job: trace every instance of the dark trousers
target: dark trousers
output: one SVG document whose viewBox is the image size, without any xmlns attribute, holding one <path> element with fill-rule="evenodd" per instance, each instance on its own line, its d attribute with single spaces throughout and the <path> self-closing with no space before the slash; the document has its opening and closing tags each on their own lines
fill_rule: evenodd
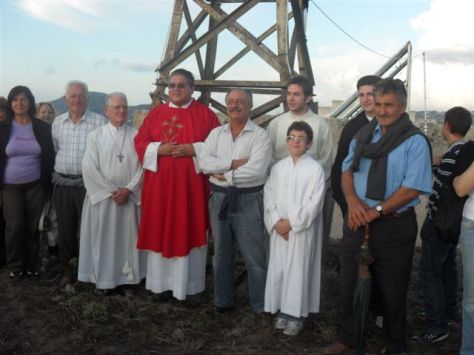
<svg viewBox="0 0 474 355">
<path fill-rule="evenodd" d="M 3 210 L 6 226 L 5 238 L 6 244 L 7 266 L 13 271 L 35 271 L 37 267 L 39 248 L 39 238 L 38 225 L 43 207 L 45 195 L 45 191 L 38 181 L 24 184 L 4 184 L 2 192 L 3 204 Z"/>
<path fill-rule="evenodd" d="M 6 264 L 6 254 L 5 235 L 5 222 L 2 208 L 0 208 L 0 268 L 4 267 Z"/>
<path fill-rule="evenodd" d="M 372 276 L 380 288 L 384 320 L 384 339 L 390 353 L 406 352 L 406 310 L 408 286 L 412 265 L 412 261 L 417 232 L 416 214 L 412 210 L 400 217 L 383 217 L 372 222 L 369 227 L 369 247 L 375 259 L 372 268 Z M 343 232 L 343 238 L 341 244 L 341 309 L 339 315 L 339 323 L 340 327 L 337 339 L 347 346 L 354 346 L 353 292 L 357 281 L 358 263 L 358 258 L 364 235 L 364 227 L 354 231 L 349 230 L 345 221 Z"/>
<path fill-rule="evenodd" d="M 81 219 L 82 209 L 86 191 L 84 187 L 76 187 L 60 186 L 56 185 L 54 195 L 54 201 L 56 209 L 58 228 L 58 242 L 63 263 L 68 266 L 71 259 L 78 257 L 79 251 L 79 235 Z"/>
<path fill-rule="evenodd" d="M 457 279 L 456 250 L 456 245 L 442 240 L 437 237 L 436 232 L 430 219 L 427 216 L 421 230 L 422 246 L 420 264 L 420 278 L 426 314 L 426 330 L 435 333 L 443 333 L 448 331 L 448 320 L 456 319 Z"/>
</svg>

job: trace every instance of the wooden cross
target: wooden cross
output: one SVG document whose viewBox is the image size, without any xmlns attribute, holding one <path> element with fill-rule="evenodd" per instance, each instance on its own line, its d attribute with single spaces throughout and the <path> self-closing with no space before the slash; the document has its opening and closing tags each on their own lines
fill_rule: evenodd
<svg viewBox="0 0 474 355">
<path fill-rule="evenodd" d="M 117 157 L 119 161 L 119 162 L 123 162 L 122 161 L 124 157 L 124 155 L 120 152 L 117 156 Z"/>
</svg>

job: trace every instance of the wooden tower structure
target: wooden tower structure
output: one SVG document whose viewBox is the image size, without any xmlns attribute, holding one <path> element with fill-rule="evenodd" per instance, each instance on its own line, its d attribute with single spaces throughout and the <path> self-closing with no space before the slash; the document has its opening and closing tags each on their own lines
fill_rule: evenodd
<svg viewBox="0 0 474 355">
<path fill-rule="evenodd" d="M 289 79 L 297 73 L 306 77 L 314 84 L 313 73 L 306 43 L 305 23 L 308 7 L 308 0 L 276 0 L 272 1 L 242 0 L 175 0 L 170 28 L 163 58 L 157 69 L 156 89 L 152 96 L 154 106 L 167 100 L 166 85 L 170 73 L 181 66 L 189 70 L 191 65 L 196 69 L 192 70 L 196 78 L 195 88 L 200 94 L 199 101 L 210 105 L 221 112 L 225 112 L 224 97 L 223 93 L 234 87 L 249 89 L 254 95 L 262 95 L 251 112 L 251 119 L 260 116 L 284 104 L 286 94 L 284 90 Z M 245 57 L 252 54 L 260 58 L 260 65 L 252 70 L 238 68 L 244 61 Z M 246 17 L 252 28 L 257 27 L 265 20 L 271 20 L 270 26 L 265 23 L 261 33 L 252 33 L 244 24 Z M 256 73 L 262 73 L 267 79 L 271 76 L 273 80 L 258 79 Z M 222 59 L 224 53 L 228 55 L 231 50 L 236 50 L 231 57 Z M 252 77 L 245 77 L 250 72 Z"/>
</svg>

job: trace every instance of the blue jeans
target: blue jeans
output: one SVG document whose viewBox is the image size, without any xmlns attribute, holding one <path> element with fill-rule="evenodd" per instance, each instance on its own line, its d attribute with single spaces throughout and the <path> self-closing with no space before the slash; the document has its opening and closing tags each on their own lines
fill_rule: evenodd
<svg viewBox="0 0 474 355">
<path fill-rule="evenodd" d="M 267 259 L 266 234 L 263 219 L 263 197 L 262 192 L 256 192 L 237 195 L 237 212 L 228 214 L 227 220 L 219 220 L 218 215 L 221 204 L 226 194 L 219 192 L 213 192 L 210 198 L 210 217 L 214 242 L 214 255 L 213 259 L 214 275 L 214 305 L 221 307 L 229 307 L 233 305 L 233 276 L 235 264 L 237 245 L 243 257 L 248 275 L 251 308 L 256 314 L 264 311 L 264 296 L 267 268 Z"/>
<path fill-rule="evenodd" d="M 425 307 L 426 317 L 425 327 L 427 331 L 439 334 L 444 333 L 448 331 L 448 321 L 456 318 L 457 278 L 456 253 L 456 245 L 442 240 L 437 237 L 432 221 L 427 217 L 425 220 L 420 233 L 422 240 L 422 244 L 420 264 L 420 278 Z"/>
<path fill-rule="evenodd" d="M 462 338 L 461 355 L 470 355 L 474 354 L 474 221 L 463 217 L 460 237 L 463 265 L 463 286 L 462 317 Z"/>
</svg>

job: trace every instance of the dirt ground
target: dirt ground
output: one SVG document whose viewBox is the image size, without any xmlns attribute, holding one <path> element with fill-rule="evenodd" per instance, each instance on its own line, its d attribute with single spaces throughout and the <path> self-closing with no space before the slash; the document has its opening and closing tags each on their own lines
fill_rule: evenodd
<svg viewBox="0 0 474 355">
<path fill-rule="evenodd" d="M 98 294 L 91 284 L 77 283 L 70 289 L 58 289 L 59 265 L 53 264 L 49 271 L 38 280 L 26 279 L 11 281 L 5 268 L 0 271 L 0 354 L 209 354 L 319 354 L 322 347 L 333 340 L 336 330 L 336 312 L 339 300 L 338 240 L 331 240 L 323 272 L 321 310 L 319 314 L 310 317 L 303 332 L 298 337 L 288 337 L 273 329 L 270 317 L 256 317 L 250 312 L 246 279 L 236 289 L 236 310 L 223 314 L 215 313 L 212 306 L 212 271 L 208 270 L 208 291 L 203 297 L 200 305 L 157 296 L 145 290 L 142 284 L 132 289 L 126 289 L 110 295 Z M 460 344 L 460 322 L 451 326 L 449 339 L 434 346 L 410 345 L 410 354 L 457 354 Z M 417 286 L 417 269 L 419 254 L 417 249 L 409 296 L 408 334 L 418 334 L 423 325 L 415 313 L 422 310 L 421 296 Z M 368 354 L 379 354 L 382 348 L 382 331 L 375 326 L 371 315 L 367 338 Z"/>
</svg>

